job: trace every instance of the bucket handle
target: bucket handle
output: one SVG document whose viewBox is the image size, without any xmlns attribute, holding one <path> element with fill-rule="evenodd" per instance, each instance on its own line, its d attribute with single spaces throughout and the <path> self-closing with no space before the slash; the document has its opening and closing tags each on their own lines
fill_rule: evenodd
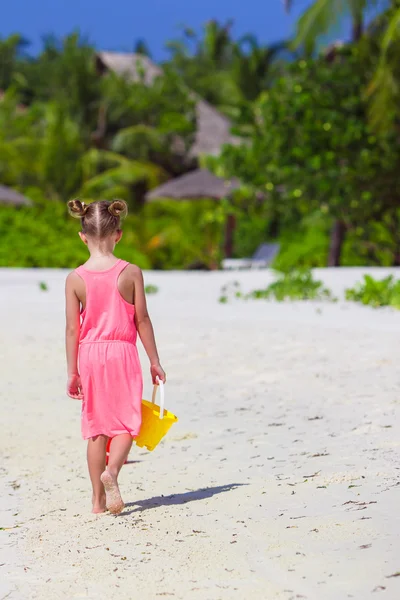
<svg viewBox="0 0 400 600">
<path fill-rule="evenodd" d="M 160 409 L 159 418 L 162 419 L 164 418 L 164 408 L 165 402 L 164 385 L 162 381 L 157 377 L 158 385 L 154 385 L 153 390 L 152 399 L 152 403 L 155 404 L 156 400 L 157 389 L 159 388 L 160 392 Z"/>
</svg>

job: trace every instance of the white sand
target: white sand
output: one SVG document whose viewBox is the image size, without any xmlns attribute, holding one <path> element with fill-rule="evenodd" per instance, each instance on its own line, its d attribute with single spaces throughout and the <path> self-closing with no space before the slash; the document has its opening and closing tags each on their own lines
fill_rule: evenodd
<svg viewBox="0 0 400 600">
<path fill-rule="evenodd" d="M 262 285 L 271 276 L 264 272 L 196 274 L 148 273 L 147 282 L 157 284 L 161 291 L 149 300 L 163 362 L 169 377 L 167 401 L 180 420 L 161 447 L 152 453 L 134 448 L 120 482 L 127 508 L 123 516 L 93 516 L 90 512 L 90 486 L 86 471 L 84 442 L 80 438 L 79 403 L 64 396 L 65 378 L 63 327 L 63 271 L 0 271 L 1 346 L 1 518 L 0 583 L 0 599 L 47 600 L 80 598 L 154 600 L 162 596 L 185 600 L 280 599 L 336 600 L 382 598 L 396 600 L 400 597 L 400 577 L 389 577 L 400 571 L 399 473 L 400 413 L 400 312 L 377 310 L 341 303 L 331 305 L 240 302 L 220 306 L 217 301 L 222 283 L 238 279 L 246 290 Z M 338 293 L 360 277 L 360 269 L 321 272 L 325 281 Z M 49 292 L 40 291 L 38 281 L 48 282 Z M 151 392 L 145 361 L 146 396 Z"/>
</svg>

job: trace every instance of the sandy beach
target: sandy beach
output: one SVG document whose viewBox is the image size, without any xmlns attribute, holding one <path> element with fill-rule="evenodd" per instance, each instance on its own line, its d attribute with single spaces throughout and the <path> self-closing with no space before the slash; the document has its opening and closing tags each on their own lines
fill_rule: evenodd
<svg viewBox="0 0 400 600">
<path fill-rule="evenodd" d="M 223 283 L 239 280 L 244 291 L 265 285 L 272 276 L 269 272 L 217 273 L 145 273 L 146 282 L 159 286 L 159 292 L 148 299 L 163 364 L 168 374 L 166 406 L 180 417 L 163 444 L 152 453 L 133 447 L 128 465 L 124 467 L 120 482 L 127 509 L 120 517 L 90 513 L 90 488 L 85 459 L 86 444 L 80 438 L 80 404 L 65 396 L 64 327 L 64 271 L 0 269 L 1 409 L 0 600 L 47 600 L 85 598 L 93 600 L 174 598 L 178 600 L 293 600 L 398 599 L 400 595 L 400 519 L 398 510 L 400 483 L 400 313 L 389 309 L 376 310 L 340 301 L 336 304 L 251 302 L 217 303 Z M 361 278 L 362 268 L 316 272 L 337 295 Z M 140 348 L 145 377 L 145 398 L 152 394 L 147 362 Z M 40 290 L 39 282 L 46 282 L 48 291 Z M 389 272 L 379 268 L 379 277 Z"/>
</svg>

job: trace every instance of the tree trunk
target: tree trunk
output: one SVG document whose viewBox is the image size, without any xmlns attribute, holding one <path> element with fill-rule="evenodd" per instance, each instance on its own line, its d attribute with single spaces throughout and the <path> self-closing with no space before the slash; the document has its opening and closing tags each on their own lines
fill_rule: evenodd
<svg viewBox="0 0 400 600">
<path fill-rule="evenodd" d="M 340 261 L 342 249 L 346 231 L 346 226 L 344 222 L 339 220 L 336 220 L 331 231 L 330 246 L 328 262 L 328 267 L 336 267 L 340 266 Z"/>
<path fill-rule="evenodd" d="M 356 17 L 353 19 L 352 28 L 352 41 L 355 42 L 359 41 L 363 33 L 364 28 L 363 25 L 363 18 L 362 14 L 358 16 L 360 17 Z"/>
<path fill-rule="evenodd" d="M 399 231 L 400 223 L 399 212 L 395 209 L 390 216 L 390 224 L 389 229 L 393 237 L 394 243 L 394 247 L 393 266 L 397 267 L 400 266 L 400 238 Z"/>
<path fill-rule="evenodd" d="M 91 139 L 92 143 L 96 148 L 101 149 L 106 149 L 107 118 L 107 108 L 103 103 L 99 108 L 98 114 L 97 125 L 97 129 L 91 133 Z"/>
<path fill-rule="evenodd" d="M 231 258 L 233 254 L 234 233 L 236 226 L 236 219 L 234 215 L 228 215 L 227 217 L 225 229 L 224 252 L 225 258 Z"/>
</svg>

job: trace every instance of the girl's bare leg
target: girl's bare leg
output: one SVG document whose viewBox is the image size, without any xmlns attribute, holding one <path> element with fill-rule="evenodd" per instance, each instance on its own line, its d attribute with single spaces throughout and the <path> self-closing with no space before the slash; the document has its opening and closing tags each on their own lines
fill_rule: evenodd
<svg viewBox="0 0 400 600">
<path fill-rule="evenodd" d="M 132 436 L 129 434 L 122 434 L 113 438 L 111 442 L 109 458 L 108 465 L 108 470 L 111 474 L 117 478 L 121 469 L 128 457 L 132 444 Z"/>
<path fill-rule="evenodd" d="M 104 471 L 101 476 L 101 480 L 104 485 L 106 493 L 107 507 L 112 514 L 118 514 L 124 509 L 124 503 L 121 497 L 118 485 L 118 476 L 121 469 L 127 458 L 132 445 L 132 436 L 129 434 L 121 434 L 112 439 L 110 448 L 108 466 L 107 471 Z"/>
<path fill-rule="evenodd" d="M 106 511 L 106 497 L 103 483 L 100 478 L 105 469 L 106 461 L 106 447 L 108 439 L 107 436 L 100 435 L 88 440 L 87 457 L 89 472 L 93 490 L 93 495 L 92 500 L 93 506 L 92 513 L 102 513 Z"/>
</svg>

